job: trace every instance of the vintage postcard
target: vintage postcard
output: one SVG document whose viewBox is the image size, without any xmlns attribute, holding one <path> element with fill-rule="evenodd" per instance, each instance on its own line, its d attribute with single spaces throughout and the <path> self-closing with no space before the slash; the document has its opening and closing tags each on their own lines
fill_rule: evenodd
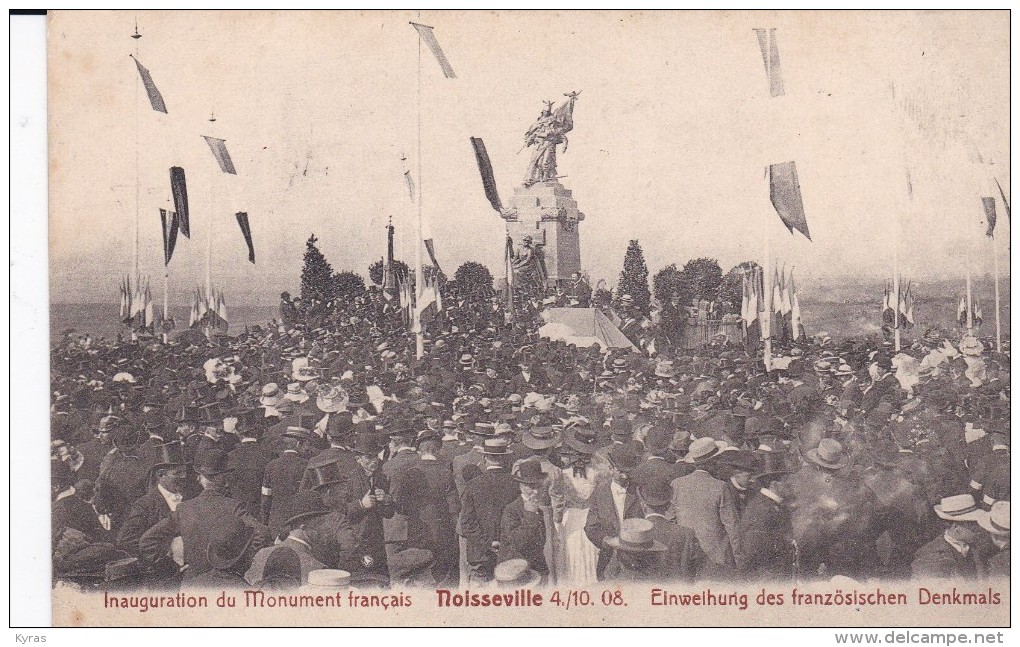
<svg viewBox="0 0 1020 647">
<path fill-rule="evenodd" d="M 1005 11 L 716 12 L 272 11 L 57 11 L 48 15 L 52 619 L 55 626 L 500 626 L 1005 627 L 1010 623 L 1010 320 L 1009 13 Z"/>
</svg>

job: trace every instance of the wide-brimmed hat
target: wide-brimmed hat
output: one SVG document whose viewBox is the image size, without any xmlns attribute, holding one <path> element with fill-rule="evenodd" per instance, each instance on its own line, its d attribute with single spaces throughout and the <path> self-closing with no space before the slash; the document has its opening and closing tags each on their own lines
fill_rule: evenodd
<svg viewBox="0 0 1020 647">
<path fill-rule="evenodd" d="M 512 477 L 516 482 L 532 485 L 536 485 L 541 483 L 545 480 L 546 476 L 541 467 L 541 463 L 536 459 L 529 459 L 519 463 Z"/>
<path fill-rule="evenodd" d="M 531 450 L 541 450 L 550 448 L 559 445 L 561 441 L 559 433 L 550 426 L 536 426 L 525 432 L 522 439 L 522 443 Z"/>
<path fill-rule="evenodd" d="M 622 444 L 611 447 L 607 457 L 610 464 L 615 468 L 625 473 L 630 472 L 637 468 L 640 463 L 640 458 L 634 449 L 630 444 Z"/>
<path fill-rule="evenodd" d="M 520 558 L 503 561 L 496 565 L 494 571 L 494 578 L 498 586 L 509 587 L 529 587 L 537 585 L 541 580 L 541 574 L 531 569 L 527 560 Z"/>
<path fill-rule="evenodd" d="M 282 402 L 284 397 L 277 383 L 268 383 L 262 387 L 260 401 L 263 406 L 270 407 L 274 407 Z"/>
<path fill-rule="evenodd" d="M 618 537 L 611 537 L 605 540 L 606 545 L 618 550 L 637 553 L 660 552 L 667 550 L 666 545 L 650 537 L 654 527 L 654 523 L 646 519 L 634 518 L 623 519 Z"/>
<path fill-rule="evenodd" d="M 348 394 L 341 386 L 321 385 L 318 390 L 316 400 L 316 405 L 318 409 L 324 413 L 335 413 L 347 408 L 348 402 Z"/>
<path fill-rule="evenodd" d="M 937 516 L 945 520 L 958 522 L 973 521 L 978 521 L 984 512 L 979 508 L 971 494 L 962 494 L 942 498 L 939 504 L 934 506 L 934 510 Z"/>
<path fill-rule="evenodd" d="M 836 470 L 844 468 L 849 464 L 850 458 L 846 453 L 842 444 L 834 439 L 830 438 L 823 438 L 816 448 L 808 449 L 805 453 L 806 458 L 816 464 L 827 469 Z"/>
<path fill-rule="evenodd" d="M 705 437 L 699 438 L 691 443 L 688 451 L 683 460 L 686 463 L 694 463 L 696 464 L 705 462 L 713 458 L 720 453 L 721 449 L 712 437 Z"/>
<path fill-rule="evenodd" d="M 509 455 L 513 453 L 509 448 L 509 440 L 504 437 L 497 437 L 495 438 L 486 438 L 483 443 L 481 451 L 482 454 L 491 455 Z"/>
<path fill-rule="evenodd" d="M 1005 536 L 1010 534 L 1010 501 L 997 501 L 992 505 L 990 510 L 980 515 L 977 520 L 978 524 L 984 529 L 990 533 L 997 536 Z"/>
<path fill-rule="evenodd" d="M 196 456 L 192 468 L 197 473 L 207 477 L 216 476 L 232 471 L 228 466 L 228 456 L 226 452 L 218 449 L 211 449 L 211 450 L 199 452 Z"/>
<path fill-rule="evenodd" d="M 254 538 L 254 528 L 244 523 L 240 518 L 230 520 L 225 533 L 218 535 L 209 541 L 207 549 L 207 561 L 215 569 L 225 570 L 231 568 L 243 558 L 251 545 Z"/>
<path fill-rule="evenodd" d="M 316 492 L 312 490 L 300 490 L 290 499 L 290 517 L 284 522 L 283 526 L 291 526 L 299 522 L 309 519 L 325 515 L 331 512 L 330 508 L 323 503 L 320 495 Z M 335 462 L 329 465 L 336 466 Z M 319 469 L 323 468 L 320 464 Z"/>
<path fill-rule="evenodd" d="M 597 435 L 594 430 L 589 427 L 581 425 L 575 425 L 566 429 L 564 443 L 569 450 L 588 455 L 596 453 Z"/>
</svg>

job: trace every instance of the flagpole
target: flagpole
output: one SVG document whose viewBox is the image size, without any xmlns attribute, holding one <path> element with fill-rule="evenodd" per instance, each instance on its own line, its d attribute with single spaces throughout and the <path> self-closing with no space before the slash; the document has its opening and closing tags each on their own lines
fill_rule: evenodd
<svg viewBox="0 0 1020 647">
<path fill-rule="evenodd" d="M 1001 336 L 1000 305 L 999 267 L 997 248 L 994 237 L 995 236 L 991 236 L 994 273 L 995 316 L 996 334 L 996 351 L 1001 353 L 1001 347 L 1002 343 Z"/>
<path fill-rule="evenodd" d="M 140 136 L 139 104 L 139 93 L 138 82 L 135 82 L 135 102 L 134 106 L 135 134 L 136 190 L 133 250 L 133 267 L 137 285 L 140 275 L 140 261 L 139 257 L 140 237 L 140 150 L 139 142 Z M 139 49 L 139 40 L 142 36 L 139 32 L 136 18 L 135 25 L 135 30 L 131 37 L 135 42 L 135 60 L 138 61 Z"/>
<path fill-rule="evenodd" d="M 422 173 L 422 38 L 420 32 L 418 36 L 417 71 L 417 159 L 418 181 L 416 234 L 414 243 L 415 247 L 415 302 L 411 310 L 413 318 L 412 329 L 415 333 L 416 343 L 416 356 L 419 360 L 424 355 L 424 338 L 420 318 L 420 314 L 417 310 L 417 306 L 424 283 L 421 252 L 422 242 L 422 223 L 424 183 Z"/>
<path fill-rule="evenodd" d="M 971 269 L 968 261 L 967 265 L 966 282 L 967 319 L 967 333 L 972 335 L 973 323 L 972 289 Z"/>
</svg>

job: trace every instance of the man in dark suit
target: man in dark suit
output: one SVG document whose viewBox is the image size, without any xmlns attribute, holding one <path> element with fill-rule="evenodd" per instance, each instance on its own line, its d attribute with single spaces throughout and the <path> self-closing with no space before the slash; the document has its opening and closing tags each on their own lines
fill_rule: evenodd
<svg viewBox="0 0 1020 647">
<path fill-rule="evenodd" d="M 666 548 L 655 556 L 650 567 L 657 581 L 676 581 L 695 582 L 706 561 L 706 557 L 692 529 L 672 523 L 667 517 L 672 501 L 672 489 L 669 481 L 661 480 L 657 482 L 639 485 L 638 492 L 645 518 L 653 524 L 648 537 L 660 543 Z M 607 566 L 606 578 L 611 580 L 620 565 L 616 558 Z"/>
<path fill-rule="evenodd" d="M 388 572 L 383 520 L 394 515 L 393 499 L 389 492 L 389 481 L 380 469 L 380 455 L 384 447 L 382 439 L 373 432 L 362 432 L 356 437 L 354 451 L 357 457 L 358 468 L 343 485 L 344 489 L 342 499 L 346 507 L 346 515 L 353 527 L 362 568 L 361 574 L 388 581 Z"/>
<path fill-rule="evenodd" d="M 543 513 L 539 506 L 540 489 L 547 478 L 540 462 L 537 458 L 531 458 L 520 463 L 512 477 L 519 485 L 520 495 L 504 508 L 500 525 L 499 544 L 499 562 L 521 558 L 527 560 L 531 569 L 547 577 L 549 570 L 545 555 L 546 542 L 545 521 Z"/>
<path fill-rule="evenodd" d="M 53 538 L 59 537 L 69 527 L 80 531 L 94 541 L 101 541 L 105 533 L 99 521 L 98 516 L 91 502 L 94 492 L 94 486 L 90 481 L 80 480 L 72 487 L 60 493 L 52 505 L 51 528 Z"/>
<path fill-rule="evenodd" d="M 118 528 L 131 503 L 146 493 L 149 468 L 137 453 L 139 443 L 138 432 L 126 421 L 122 420 L 112 435 L 114 448 L 104 459 L 100 467 L 99 476 L 95 484 L 97 508 L 99 512 L 110 516 L 113 530 Z"/>
<path fill-rule="evenodd" d="M 360 469 L 355 455 L 350 446 L 354 437 L 354 428 L 351 415 L 344 411 L 339 412 L 331 412 L 326 427 L 326 433 L 330 446 L 316 454 L 309 463 L 320 465 L 336 462 L 338 474 L 343 478 L 347 478 L 356 471 Z M 312 489 L 316 483 L 315 476 L 307 468 L 302 483 L 302 489 Z"/>
<path fill-rule="evenodd" d="M 152 469 L 150 479 L 155 479 L 155 483 L 145 495 L 134 501 L 117 535 L 117 546 L 135 557 L 139 554 L 139 541 L 145 532 L 170 515 L 186 497 L 187 469 L 184 463 L 183 448 L 179 442 L 161 444 L 155 447 L 156 463 Z"/>
<path fill-rule="evenodd" d="M 745 579 L 760 580 L 786 578 L 792 576 L 795 554 L 792 539 L 791 517 L 788 503 L 789 489 L 778 478 L 780 474 L 772 474 L 768 487 L 762 487 L 750 497 L 740 519 L 738 531 L 738 551 L 735 556 L 737 572 Z M 754 482 L 763 482 L 766 475 L 760 475 Z"/>
<path fill-rule="evenodd" d="M 519 487 L 510 474 L 509 467 L 512 455 L 508 448 L 510 443 L 504 438 L 491 438 L 484 441 L 482 451 L 485 461 L 485 468 L 482 473 L 466 483 L 461 502 L 460 531 L 466 540 L 466 555 L 470 570 L 469 579 L 479 582 L 487 582 L 492 580 L 499 550 L 499 533 L 504 508 L 519 496 Z"/>
<path fill-rule="evenodd" d="M 670 447 L 673 437 L 672 433 L 665 425 L 659 424 L 648 430 L 644 442 L 646 454 L 640 465 L 634 470 L 632 477 L 637 485 L 652 484 L 664 481 L 669 482 L 681 475 L 677 470 Z"/>
<path fill-rule="evenodd" d="M 590 501 L 587 519 L 584 530 L 589 540 L 600 549 L 596 572 L 599 579 L 603 579 L 608 564 L 613 554 L 613 549 L 606 544 L 606 539 L 618 536 L 623 519 L 643 517 L 643 513 L 637 493 L 637 488 L 629 476 L 638 466 L 639 458 L 633 447 L 628 444 L 620 444 L 612 448 L 608 454 L 612 475 L 611 481 L 601 483 L 594 488 Z"/>
<path fill-rule="evenodd" d="M 944 498 L 935 508 L 936 516 L 949 522 L 943 534 L 917 550 L 911 566 L 912 578 L 969 579 L 976 579 L 978 556 L 975 549 L 981 537 L 980 528 L 977 523 L 978 518 L 982 516 L 982 512 L 971 494 L 964 494 Z"/>
<path fill-rule="evenodd" d="M 418 452 L 421 460 L 417 467 L 423 475 L 425 495 L 422 502 L 421 517 L 428 536 L 428 549 L 433 552 L 434 562 L 432 571 L 437 586 L 456 586 L 459 580 L 458 564 L 459 554 L 458 540 L 455 528 L 460 509 L 460 500 L 454 483 L 450 464 L 440 461 L 437 456 L 441 451 L 442 441 L 438 435 L 427 434 L 418 440 Z"/>
<path fill-rule="evenodd" d="M 246 510 L 259 510 L 261 505 L 261 491 L 266 467 L 273 458 L 263 450 L 257 439 L 260 433 L 260 420 L 264 418 L 263 409 L 259 408 L 243 412 L 238 415 L 237 431 L 241 439 L 237 446 L 228 453 L 228 484 L 230 495 L 242 503 Z"/>
<path fill-rule="evenodd" d="M 310 437 L 310 430 L 292 425 L 285 433 L 281 442 L 282 452 L 280 456 L 270 461 L 266 465 L 262 483 L 261 520 L 268 525 L 274 534 L 280 531 L 284 523 L 291 515 L 291 501 L 300 488 L 305 469 L 308 462 L 299 452 L 300 445 Z"/>
<path fill-rule="evenodd" d="M 198 474 L 203 491 L 199 496 L 180 503 L 175 511 L 144 533 L 139 542 L 139 552 L 142 560 L 151 565 L 165 563 L 174 537 L 181 537 L 183 545 L 183 561 L 187 568 L 184 573 L 184 579 L 188 580 L 210 570 L 207 551 L 211 542 L 223 540 L 236 519 L 247 516 L 243 505 L 238 501 L 227 496 L 226 485 L 226 473 L 227 454 L 220 452 L 209 452 L 201 455 L 201 459 L 193 467 Z M 268 532 L 262 532 L 264 538 Z"/>
<path fill-rule="evenodd" d="M 548 385 L 548 381 L 545 374 L 539 370 L 535 369 L 530 358 L 525 357 L 519 362 L 520 370 L 511 378 L 509 390 L 514 393 L 525 394 L 531 392 L 537 392 L 542 393 L 546 392 Z"/>
</svg>

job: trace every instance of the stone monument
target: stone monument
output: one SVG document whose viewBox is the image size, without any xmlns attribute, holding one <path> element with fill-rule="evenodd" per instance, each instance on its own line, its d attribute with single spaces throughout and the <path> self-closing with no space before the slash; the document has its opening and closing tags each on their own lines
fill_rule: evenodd
<svg viewBox="0 0 1020 647">
<path fill-rule="evenodd" d="M 521 274 L 544 276 L 547 285 L 563 285 L 581 271 L 579 224 L 584 218 L 571 194 L 559 181 L 556 162 L 557 147 L 562 144 L 565 153 L 568 143 L 566 135 L 573 128 L 572 113 L 579 92 L 565 94 L 567 100 L 554 110 L 549 101 L 538 119 L 525 135 L 525 146 L 534 150 L 523 184 L 517 187 L 507 206 L 501 214 L 505 221 L 508 235 L 512 238 L 517 259 L 515 266 Z M 544 270 L 533 270 L 528 266 L 544 262 Z"/>
</svg>

